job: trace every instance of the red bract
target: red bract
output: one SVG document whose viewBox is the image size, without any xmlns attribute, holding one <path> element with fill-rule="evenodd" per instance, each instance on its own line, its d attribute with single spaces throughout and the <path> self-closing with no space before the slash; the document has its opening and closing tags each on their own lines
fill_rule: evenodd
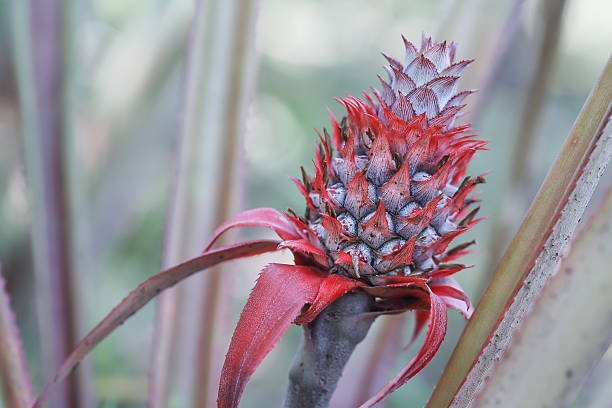
<svg viewBox="0 0 612 408">
<path fill-rule="evenodd" d="M 366 291 L 374 301 L 373 315 L 415 310 L 416 321 L 413 342 L 425 324 L 429 323 L 424 345 L 406 367 L 363 406 L 371 406 L 379 402 L 422 369 L 436 353 L 446 333 L 446 308 L 455 308 L 469 319 L 471 310 L 468 298 L 450 275 L 464 269 L 465 265 L 449 263 L 465 254 L 471 242 L 448 249 L 452 241 L 480 221 L 474 219 L 477 211 L 469 208 L 475 200 L 470 194 L 483 177 L 465 178 L 466 167 L 476 151 L 485 148 L 485 143 L 468 134 L 469 125 L 454 126 L 463 99 L 473 91 L 457 92 L 457 82 L 462 71 L 471 61 L 455 61 L 455 44 L 434 43 L 425 36 L 419 49 L 406 40 L 406 64 L 387 56 L 389 81 L 381 80 L 382 90 L 364 94 L 365 100 L 348 96 L 339 100 L 348 113 L 339 123 L 331 114 L 332 133 L 325 131 L 316 150 L 313 178 L 302 171 L 302 180 L 294 180 L 307 205 L 304 218 L 292 212 L 283 214 L 271 209 L 257 209 L 244 212 L 226 222 L 215 233 L 210 245 L 224 232 L 235 227 L 256 226 L 272 228 L 283 240 L 279 247 L 289 249 L 294 255 L 295 265 L 271 264 L 263 271 L 248 300 L 233 336 L 222 372 L 218 401 L 219 407 L 236 407 L 250 376 L 293 321 L 297 324 L 309 323 L 330 303 L 352 290 Z"/>
</svg>

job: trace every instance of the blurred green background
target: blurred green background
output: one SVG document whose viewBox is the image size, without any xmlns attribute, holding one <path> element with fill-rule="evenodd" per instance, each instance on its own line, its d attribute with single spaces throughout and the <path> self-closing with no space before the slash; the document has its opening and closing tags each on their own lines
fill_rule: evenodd
<svg viewBox="0 0 612 408">
<path fill-rule="evenodd" d="M 256 95 L 248 115 L 244 142 L 239 148 L 245 173 L 241 208 L 270 207 L 303 211 L 305 204 L 289 178 L 298 176 L 300 164 L 312 171 L 314 128 L 330 126 L 326 105 L 340 118 L 343 112 L 333 98 L 379 86 L 375 74 L 383 74 L 381 50 L 403 59 L 401 34 L 418 43 L 423 31 L 438 40 L 458 41 L 458 58 L 476 58 L 459 86 L 486 89 L 466 100 L 475 131 L 489 142 L 489 151 L 483 152 L 472 162 L 471 175 L 491 171 L 481 192 L 481 214 L 489 218 L 468 234 L 479 243 L 466 262 L 475 266 L 456 276 L 476 304 L 500 253 L 518 226 L 528 204 L 555 157 L 589 91 L 612 50 L 612 2 L 605 0 L 566 0 L 557 43 L 541 45 L 550 1 L 469 1 L 262 0 L 256 25 L 256 56 L 250 61 L 257 76 Z M 75 282 L 83 335 L 140 282 L 159 270 L 165 219 L 173 171 L 174 149 L 182 70 L 193 6 L 192 1 L 126 0 L 72 1 L 70 88 L 73 105 L 71 124 L 74 184 L 77 275 Z M 14 61 L 15 41 L 9 1 L 0 2 L 0 256 L 37 388 L 42 385 L 38 348 L 45 339 L 39 335 L 36 319 L 30 238 L 31 208 L 24 169 L 22 131 Z M 100 407 L 144 407 L 155 309 L 151 303 L 101 344 L 89 359 L 94 373 L 93 391 Z M 301 335 L 300 329 L 293 326 L 256 372 L 246 390 L 241 407 L 267 407 L 280 405 L 286 384 L 286 374 Z M 422 406 L 430 394 L 465 323 L 456 312 L 450 311 L 448 336 L 436 357 L 423 371 L 388 399 L 387 407 Z M 224 324 L 232 329 L 261 266 L 273 260 L 289 261 L 287 254 L 237 262 L 228 267 L 232 310 Z M 543 46 L 553 50 L 539 115 L 527 144 L 518 137 L 524 123 Z M 592 395 L 602 390 L 590 379 L 574 406 L 596 406 Z M 609 351 L 597 368 L 599 377 L 612 378 L 612 356 Z M 357 372 L 348 367 L 338 392 L 348 392 Z M 515 180 L 516 155 L 523 155 L 526 168 L 520 182 Z M 186 404 L 179 388 L 171 397 L 171 407 Z M 416 346 L 397 360 L 396 370 L 408 362 Z M 598 191 L 602 192 L 612 179 L 608 170 Z M 368 345 L 356 350 L 355 359 L 364 358 Z M 495 63 L 499 64 L 490 82 L 485 81 Z M 263 236 L 262 231 L 246 231 L 246 236 Z M 497 52 L 507 36 L 509 47 Z M 518 3 L 522 5 L 518 14 L 511 13 Z M 481 102 L 476 113 L 470 108 Z"/>
</svg>

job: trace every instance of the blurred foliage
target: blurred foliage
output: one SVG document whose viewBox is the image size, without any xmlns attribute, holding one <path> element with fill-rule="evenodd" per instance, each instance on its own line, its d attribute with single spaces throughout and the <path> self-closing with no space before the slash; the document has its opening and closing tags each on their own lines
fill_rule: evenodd
<svg viewBox="0 0 612 408">
<path fill-rule="evenodd" d="M 83 239 L 78 246 L 80 292 L 86 319 L 81 327 L 90 328 L 133 287 L 159 268 L 177 112 L 179 77 L 192 8 L 191 1 L 129 0 L 96 0 L 92 2 L 76 1 L 73 78 L 75 111 L 72 120 L 73 143 L 77 156 L 79 208 L 77 226 Z M 326 105 L 339 117 L 343 112 L 333 99 L 346 93 L 357 95 L 378 83 L 376 76 L 385 62 L 379 51 L 403 57 L 401 35 L 418 42 L 422 31 L 435 36 L 438 32 L 459 41 L 459 57 L 477 58 L 472 70 L 482 76 L 510 2 L 465 1 L 339 0 L 323 2 L 312 0 L 268 0 L 263 3 L 258 24 L 258 48 L 260 55 L 258 90 L 243 149 L 249 170 L 245 208 L 265 206 L 302 211 L 305 204 L 288 177 L 299 175 L 299 164 L 312 169 L 314 130 L 329 126 Z M 7 2 L 0 2 L 0 257 L 26 344 L 30 369 L 37 374 L 37 338 L 31 279 L 30 218 L 22 159 L 19 115 L 13 67 Z M 534 69 L 533 44 L 534 27 L 539 23 L 535 0 L 525 2 L 516 36 L 505 57 L 491 97 L 474 129 L 489 142 L 489 150 L 474 160 L 472 174 L 491 171 L 482 193 L 482 213 L 489 218 L 466 237 L 480 242 L 467 262 L 476 266 L 457 275 L 475 302 L 492 271 L 484 270 L 490 233 L 507 186 L 512 153 L 528 75 Z M 612 3 L 605 0 L 570 0 L 565 13 L 558 55 L 530 156 L 532 185 L 539 186 L 612 48 Z M 97 392 L 101 407 L 144 406 L 153 312 L 150 305 L 94 351 Z M 301 332 L 293 327 L 254 375 L 244 397 L 244 407 L 268 407 L 270 401 L 282 401 L 286 374 Z M 437 356 L 425 370 L 391 397 L 387 407 L 420 406 L 426 401 L 465 323 L 458 315 L 450 311 L 448 336 Z M 236 262 L 236 275 L 246 274 L 235 283 L 234 324 L 259 266 L 273 258 L 263 257 L 256 262 Z M 478 77 L 465 78 L 463 87 L 478 87 Z M 409 359 L 412 350 L 396 363 L 398 368 Z M 536 191 L 522 191 L 529 201 Z M 609 355 L 604 368 L 610 377 Z M 520 225 L 520 210 L 514 228 Z"/>
</svg>

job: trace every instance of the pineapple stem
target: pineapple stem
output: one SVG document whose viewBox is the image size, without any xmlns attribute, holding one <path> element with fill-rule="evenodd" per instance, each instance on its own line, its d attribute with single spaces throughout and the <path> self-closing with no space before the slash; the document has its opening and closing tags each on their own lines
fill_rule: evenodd
<svg viewBox="0 0 612 408">
<path fill-rule="evenodd" d="M 304 336 L 292 367 L 289 373 L 289 384 L 284 404 L 284 408 L 323 408 L 328 407 L 330 400 L 340 378 L 345 365 L 356 346 L 364 339 L 375 317 L 371 315 L 362 315 L 372 310 L 373 300 L 371 296 L 363 292 L 347 293 L 331 304 L 310 323 L 304 326 Z"/>
</svg>

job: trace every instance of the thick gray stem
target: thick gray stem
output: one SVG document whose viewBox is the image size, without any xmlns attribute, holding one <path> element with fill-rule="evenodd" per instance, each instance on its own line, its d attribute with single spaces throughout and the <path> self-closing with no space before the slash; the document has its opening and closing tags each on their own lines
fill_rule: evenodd
<svg viewBox="0 0 612 408">
<path fill-rule="evenodd" d="M 304 326 L 304 336 L 296 357 L 289 374 L 289 382 L 284 408 L 324 408 L 328 406 L 344 367 L 357 344 L 364 339 L 375 317 L 363 317 L 363 313 L 371 311 L 372 301 L 371 296 L 362 292 L 345 294 L 330 305 L 312 322 Z"/>
</svg>

